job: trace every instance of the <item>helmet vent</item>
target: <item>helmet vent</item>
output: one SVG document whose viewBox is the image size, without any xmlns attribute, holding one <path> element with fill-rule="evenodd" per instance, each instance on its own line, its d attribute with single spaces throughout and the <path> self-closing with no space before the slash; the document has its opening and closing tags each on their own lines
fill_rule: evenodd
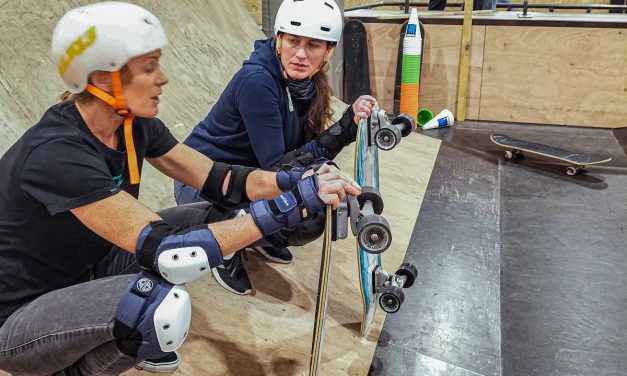
<svg viewBox="0 0 627 376">
<path fill-rule="evenodd" d="M 151 25 L 152 25 L 152 23 L 148 18 L 144 18 L 143 20 L 146 24 Z"/>
<path fill-rule="evenodd" d="M 329 27 L 325 27 L 323 25 L 320 29 L 325 32 L 330 32 L 331 29 Z"/>
<path fill-rule="evenodd" d="M 328 7 L 332 9 L 334 9 L 334 7 L 330 4 L 326 2 L 324 4 Z"/>
<path fill-rule="evenodd" d="M 301 22 L 293 21 L 289 22 L 292 24 L 290 25 L 297 26 L 301 26 Z"/>
</svg>

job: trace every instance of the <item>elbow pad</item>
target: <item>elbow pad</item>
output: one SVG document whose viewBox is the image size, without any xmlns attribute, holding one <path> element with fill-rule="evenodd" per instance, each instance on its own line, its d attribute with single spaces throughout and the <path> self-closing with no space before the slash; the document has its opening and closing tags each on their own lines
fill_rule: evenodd
<svg viewBox="0 0 627 376">
<path fill-rule="evenodd" d="M 316 145 L 324 148 L 334 157 L 346 146 L 355 141 L 357 133 L 357 126 L 354 121 L 354 117 L 355 115 L 352 107 L 349 107 L 340 120 L 321 133 L 315 140 Z"/>
<path fill-rule="evenodd" d="M 271 200 L 257 200 L 250 205 L 250 211 L 254 221 L 261 232 L 264 236 L 269 235 L 285 227 L 292 227 L 306 220 L 314 218 L 316 213 L 322 212 L 325 208 L 326 204 L 322 201 L 318 195 L 317 175 L 313 175 L 299 181 L 296 188 L 280 195 Z M 303 214 L 303 210 L 306 210 L 306 215 Z"/>
<path fill-rule="evenodd" d="M 183 284 L 201 277 L 208 273 L 211 268 L 219 266 L 223 263 L 222 252 L 211 230 L 204 225 L 192 227 L 178 231 L 173 230 L 168 224 L 162 221 L 157 221 L 149 223 L 140 233 L 136 248 L 136 257 L 138 264 L 142 267 L 156 272 L 169 282 L 173 284 Z"/>
<path fill-rule="evenodd" d="M 251 202 L 246 193 L 246 182 L 249 174 L 256 169 L 252 168 L 235 165 L 231 165 L 219 162 L 214 162 L 200 193 L 201 197 L 210 202 L 227 209 L 235 209 L 239 207 L 243 204 L 247 204 Z M 223 184 L 229 172 L 231 173 L 226 192 L 226 194 L 223 194 Z"/>
</svg>

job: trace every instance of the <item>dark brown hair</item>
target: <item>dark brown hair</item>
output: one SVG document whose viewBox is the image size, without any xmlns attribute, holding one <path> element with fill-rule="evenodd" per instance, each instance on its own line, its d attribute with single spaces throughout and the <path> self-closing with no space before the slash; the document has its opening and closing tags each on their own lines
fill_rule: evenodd
<svg viewBox="0 0 627 376">
<path fill-rule="evenodd" d="M 328 79 L 327 72 L 329 68 L 326 62 L 325 66 L 316 73 L 312 78 L 315 84 L 315 95 L 310 104 L 305 121 L 306 125 L 305 130 L 306 140 L 309 141 L 315 138 L 324 131 L 327 124 L 330 120 L 333 114 L 331 108 L 330 103 L 333 92 Z"/>
</svg>

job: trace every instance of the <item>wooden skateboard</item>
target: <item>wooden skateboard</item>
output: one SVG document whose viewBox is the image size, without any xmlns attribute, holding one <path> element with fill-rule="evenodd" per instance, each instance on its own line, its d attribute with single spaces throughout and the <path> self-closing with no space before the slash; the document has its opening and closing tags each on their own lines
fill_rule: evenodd
<svg viewBox="0 0 627 376">
<path fill-rule="evenodd" d="M 343 84 L 344 90 L 344 102 L 351 104 L 361 95 L 370 95 L 371 93 L 369 69 L 367 32 L 362 22 L 357 20 L 349 20 L 344 24 L 343 37 L 344 71 L 344 80 Z"/>
<path fill-rule="evenodd" d="M 309 376 L 317 376 L 322 353 L 322 348 L 326 318 L 326 312 L 328 300 L 328 288 L 331 257 L 332 229 L 333 216 L 331 212 L 330 206 L 327 206 L 323 244 L 321 258 L 320 274 L 319 276 L 317 300 L 315 312 L 314 331 L 312 341 Z"/>
<path fill-rule="evenodd" d="M 499 134 L 491 134 L 490 139 L 496 144 L 507 149 L 504 154 L 506 159 L 510 159 L 521 158 L 525 152 L 543 157 L 551 158 L 572 164 L 566 168 L 566 175 L 573 176 L 585 170 L 586 166 L 590 165 L 603 163 L 611 161 L 611 157 L 588 155 L 562 149 L 547 145 L 524 140 L 515 139 L 505 135 Z"/>
</svg>

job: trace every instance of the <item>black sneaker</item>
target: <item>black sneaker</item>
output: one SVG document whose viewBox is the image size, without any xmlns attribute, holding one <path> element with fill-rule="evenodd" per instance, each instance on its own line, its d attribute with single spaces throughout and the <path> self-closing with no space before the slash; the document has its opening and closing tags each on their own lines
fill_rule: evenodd
<svg viewBox="0 0 627 376">
<path fill-rule="evenodd" d="M 259 246 L 254 247 L 247 248 L 247 249 L 256 251 L 263 255 L 267 259 L 278 263 L 282 263 L 286 264 L 291 262 L 293 257 L 291 253 L 288 248 L 284 247 L 280 247 L 266 246 L 265 247 Z"/>
<path fill-rule="evenodd" d="M 180 357 L 176 351 L 174 351 L 163 357 L 158 359 L 149 360 L 145 360 L 138 364 L 135 368 L 146 371 L 156 373 L 168 373 L 173 372 L 177 369 L 180 362 Z"/>
<path fill-rule="evenodd" d="M 230 292 L 241 295 L 246 295 L 252 293 L 252 287 L 242 260 L 242 251 L 237 251 L 232 258 L 224 261 L 223 265 L 211 269 L 214 276 L 218 283 Z"/>
</svg>

